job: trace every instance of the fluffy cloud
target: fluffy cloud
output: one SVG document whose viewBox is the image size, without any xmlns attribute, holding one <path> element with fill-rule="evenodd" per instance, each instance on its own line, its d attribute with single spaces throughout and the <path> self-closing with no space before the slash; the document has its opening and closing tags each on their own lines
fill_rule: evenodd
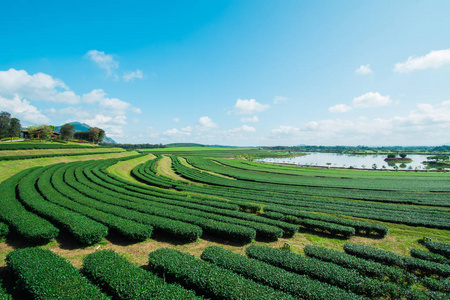
<svg viewBox="0 0 450 300">
<path fill-rule="evenodd" d="M 254 132 L 257 130 L 254 127 L 246 125 L 241 126 L 243 127 L 235 128 L 230 130 L 231 133 L 249 133 Z"/>
<path fill-rule="evenodd" d="M 28 101 L 24 99 L 19 99 L 21 98 L 17 95 L 10 99 L 4 98 L 0 96 L 0 111 L 7 111 L 11 113 L 13 117 L 16 117 L 22 121 L 22 125 L 24 125 L 23 123 L 37 124 L 48 123 L 49 119 L 38 110 L 35 106 L 31 105 Z"/>
<path fill-rule="evenodd" d="M 255 116 L 247 118 L 243 117 L 245 118 L 241 118 L 241 122 L 245 123 L 246 122 L 258 122 L 259 120 L 257 116 L 255 114 Z"/>
<path fill-rule="evenodd" d="M 417 57 L 410 56 L 405 63 L 397 63 L 394 68 L 393 72 L 406 73 L 411 72 L 417 70 L 421 70 L 433 68 L 437 68 L 441 67 L 445 65 L 450 65 L 450 49 L 443 50 L 433 51 L 423 56 Z"/>
<path fill-rule="evenodd" d="M 192 133 L 189 131 L 183 130 L 179 130 L 175 128 L 171 129 L 170 129 L 163 132 L 162 134 L 166 136 L 172 137 L 176 137 L 191 136 Z"/>
<path fill-rule="evenodd" d="M 271 131 L 267 136 L 267 140 L 277 140 L 276 143 L 295 144 L 299 143 L 329 145 L 359 145 L 363 144 L 370 145 L 396 145 L 400 144 L 407 145 L 416 145 L 421 144 L 438 145 L 448 142 L 448 132 L 450 129 L 450 101 L 444 101 L 437 104 L 419 104 L 412 110 L 401 116 L 397 116 L 390 118 L 373 118 L 361 117 L 353 120 L 347 119 L 330 119 L 308 122 L 299 127 L 289 126 L 281 126 Z M 417 139 L 410 139 L 414 136 Z"/>
<path fill-rule="evenodd" d="M 63 81 L 56 79 L 49 75 L 42 73 L 37 73 L 33 75 L 28 74 L 25 70 L 16 70 L 12 68 L 7 71 L 0 71 L 0 95 L 7 97 L 11 97 L 17 95 L 21 98 L 27 98 L 31 100 L 35 100 L 48 101 L 62 103 L 75 104 L 80 102 L 80 97 L 77 95 L 66 86 Z"/>
<path fill-rule="evenodd" d="M 289 98 L 282 96 L 275 96 L 273 102 L 275 103 L 273 104 L 277 104 L 285 101 Z"/>
<path fill-rule="evenodd" d="M 370 67 L 370 64 L 366 64 L 368 65 L 361 65 L 357 70 L 356 68 L 355 73 L 362 75 L 367 75 L 372 73 L 372 71 Z"/>
<path fill-rule="evenodd" d="M 379 92 L 372 93 L 374 92 L 369 92 L 353 99 L 353 105 L 356 107 L 363 108 L 380 107 L 384 106 L 389 105 L 393 102 L 392 101 L 389 96 L 383 96 L 378 93 Z"/>
<path fill-rule="evenodd" d="M 114 70 L 118 68 L 120 64 L 116 61 L 115 61 L 113 56 L 109 54 L 105 54 L 105 52 L 96 50 L 91 50 L 87 52 L 85 56 L 92 61 L 100 68 L 106 71 L 108 77 L 109 76 L 113 76 L 114 74 Z"/>
<path fill-rule="evenodd" d="M 199 118 L 198 122 L 196 126 L 198 129 L 202 130 L 206 130 L 218 127 L 218 125 L 212 121 L 209 117 L 205 116 L 200 118 Z"/>
<path fill-rule="evenodd" d="M 247 100 L 247 99 L 241 100 L 243 99 L 238 99 L 235 105 L 234 106 L 234 112 L 238 114 L 253 114 L 257 112 L 261 112 L 269 108 L 269 105 L 259 103 L 254 99 Z"/>
<path fill-rule="evenodd" d="M 126 82 L 133 81 L 135 79 L 143 79 L 143 72 L 141 70 L 137 69 L 136 71 L 131 71 L 125 72 L 123 76 L 123 80 Z"/>
<path fill-rule="evenodd" d="M 332 106 L 328 108 L 329 111 L 333 113 L 344 113 L 352 109 L 353 108 L 349 106 L 344 104 L 339 104 Z"/>
</svg>

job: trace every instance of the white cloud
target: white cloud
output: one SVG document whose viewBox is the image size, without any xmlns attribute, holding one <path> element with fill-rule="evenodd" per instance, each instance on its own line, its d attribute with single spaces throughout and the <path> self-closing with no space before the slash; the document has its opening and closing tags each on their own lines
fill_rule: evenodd
<svg viewBox="0 0 450 300">
<path fill-rule="evenodd" d="M 115 75 L 113 71 L 119 67 L 119 62 L 115 61 L 113 55 L 107 54 L 104 53 L 106 52 L 95 50 L 91 50 L 87 52 L 85 56 L 95 63 L 98 67 L 106 71 L 107 75 L 107 76 L 111 76 Z"/>
<path fill-rule="evenodd" d="M 350 106 L 343 104 L 338 104 L 333 106 L 332 106 L 328 108 L 329 111 L 333 113 L 344 113 L 352 109 Z"/>
<path fill-rule="evenodd" d="M 209 117 L 205 116 L 200 118 L 199 118 L 198 122 L 196 126 L 197 128 L 201 130 L 205 130 L 214 128 L 218 127 L 218 125 L 212 121 Z"/>
<path fill-rule="evenodd" d="M 234 112 L 238 114 L 253 114 L 256 112 L 261 112 L 269 108 L 269 105 L 259 103 L 254 99 L 249 99 L 251 100 L 245 99 L 243 100 L 239 98 L 234 106 Z"/>
<path fill-rule="evenodd" d="M 24 125 L 23 123 L 37 124 L 48 123 L 49 119 L 39 111 L 36 107 L 32 105 L 26 100 L 20 98 L 17 94 L 11 99 L 7 99 L 0 96 L 0 111 L 7 111 L 11 113 L 13 117 L 16 117 L 22 121 L 22 125 Z"/>
<path fill-rule="evenodd" d="M 363 108 L 380 107 L 384 106 L 389 105 L 393 102 L 392 101 L 389 96 L 383 96 L 378 93 L 379 92 L 372 93 L 374 92 L 369 92 L 353 99 L 353 105 L 356 107 Z"/>
<path fill-rule="evenodd" d="M 282 96 L 275 96 L 273 102 L 275 104 L 277 104 L 285 101 L 289 98 Z"/>
<path fill-rule="evenodd" d="M 235 128 L 230 130 L 231 133 L 249 133 L 254 132 L 257 130 L 254 127 L 246 125 L 241 126 L 243 127 Z"/>
<path fill-rule="evenodd" d="M 300 128 L 299 128 L 292 126 L 288 126 L 282 125 L 278 127 L 280 128 L 273 129 L 271 130 L 270 135 L 273 137 L 290 136 L 294 136 L 300 133 Z"/>
<path fill-rule="evenodd" d="M 7 71 L 0 71 L 0 95 L 6 97 L 10 97 L 17 95 L 21 98 L 26 98 L 32 100 L 48 101 L 62 103 L 75 104 L 80 102 L 80 97 L 70 90 L 60 79 L 56 79 L 49 75 L 42 73 L 37 73 L 33 75 L 29 75 L 25 70 L 16 70 L 11 68 Z"/>
<path fill-rule="evenodd" d="M 192 133 L 188 131 L 180 130 L 173 128 L 174 129 L 170 129 L 163 132 L 162 134 L 166 136 L 172 137 L 176 137 L 191 136 Z"/>
<path fill-rule="evenodd" d="M 173 119 L 174 122 L 178 122 L 181 120 L 177 117 Z"/>
<path fill-rule="evenodd" d="M 247 118 L 243 117 L 245 118 L 241 118 L 241 122 L 245 123 L 246 122 L 258 122 L 259 120 L 257 116 L 255 114 L 255 116 Z"/>
<path fill-rule="evenodd" d="M 445 65 L 450 65 L 450 49 L 443 50 L 433 51 L 423 56 L 417 57 L 410 56 L 405 63 L 397 63 L 394 68 L 393 72 L 406 73 L 411 72 L 417 70 L 421 70 L 433 68 L 437 68 L 441 67 Z"/>
<path fill-rule="evenodd" d="M 129 71 L 125 73 L 124 72 L 123 79 L 126 82 L 133 81 L 135 79 L 143 79 L 143 72 L 141 70 L 137 69 L 136 71 Z"/>
<path fill-rule="evenodd" d="M 361 65 L 357 70 L 356 68 L 355 73 L 362 75 L 367 75 L 372 73 L 372 71 L 370 67 L 370 64 L 366 64 L 368 65 Z"/>
</svg>

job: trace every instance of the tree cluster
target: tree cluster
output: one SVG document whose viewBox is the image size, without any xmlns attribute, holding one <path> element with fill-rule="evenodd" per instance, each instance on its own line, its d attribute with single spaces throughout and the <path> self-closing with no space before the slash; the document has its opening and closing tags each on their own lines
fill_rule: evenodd
<svg viewBox="0 0 450 300">
<path fill-rule="evenodd" d="M 16 118 L 11 118 L 11 114 L 7 112 L 3 111 L 1 112 L 0 113 L 0 140 L 4 138 L 8 138 L 19 137 L 21 129 L 21 127 L 20 120 Z"/>
<path fill-rule="evenodd" d="M 96 127 L 92 127 L 87 131 L 74 132 L 74 137 L 78 139 L 88 140 L 93 142 L 94 144 L 97 143 L 101 143 L 105 135 L 105 131 L 102 129 Z"/>
</svg>

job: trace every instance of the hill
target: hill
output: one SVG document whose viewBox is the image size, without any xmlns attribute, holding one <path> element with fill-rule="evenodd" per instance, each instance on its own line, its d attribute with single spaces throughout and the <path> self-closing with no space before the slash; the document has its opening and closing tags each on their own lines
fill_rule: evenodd
<svg viewBox="0 0 450 300">
<path fill-rule="evenodd" d="M 70 122 L 69 124 L 73 125 L 75 130 L 75 132 L 86 131 L 87 131 L 92 127 L 87 124 L 78 122 Z M 103 138 L 103 142 L 106 143 L 111 143 L 116 144 L 116 142 L 112 139 L 106 136 Z M 55 126 L 55 132 L 60 132 L 62 125 L 60 126 Z"/>
</svg>

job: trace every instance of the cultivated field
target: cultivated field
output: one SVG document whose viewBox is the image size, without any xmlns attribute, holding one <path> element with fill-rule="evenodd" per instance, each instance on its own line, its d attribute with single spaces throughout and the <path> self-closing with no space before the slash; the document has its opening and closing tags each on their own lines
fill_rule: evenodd
<svg viewBox="0 0 450 300">
<path fill-rule="evenodd" d="M 0 244 L 1 275 L 4 289 L 16 299 L 50 299 L 41 295 L 53 295 L 59 299 L 193 299 L 202 298 L 223 299 L 447 299 L 450 292 L 450 178 L 448 173 L 411 173 L 386 171 L 331 170 L 281 166 L 252 162 L 252 158 L 289 155 L 254 149 L 194 148 L 151 149 L 140 153 L 104 148 L 69 148 L 54 149 L 49 145 L 40 149 L 17 149 L 5 156 L 25 156 L 14 160 L 0 160 L 0 232 L 5 236 Z M 21 277 L 19 287 L 15 289 L 15 278 Z"/>
</svg>

